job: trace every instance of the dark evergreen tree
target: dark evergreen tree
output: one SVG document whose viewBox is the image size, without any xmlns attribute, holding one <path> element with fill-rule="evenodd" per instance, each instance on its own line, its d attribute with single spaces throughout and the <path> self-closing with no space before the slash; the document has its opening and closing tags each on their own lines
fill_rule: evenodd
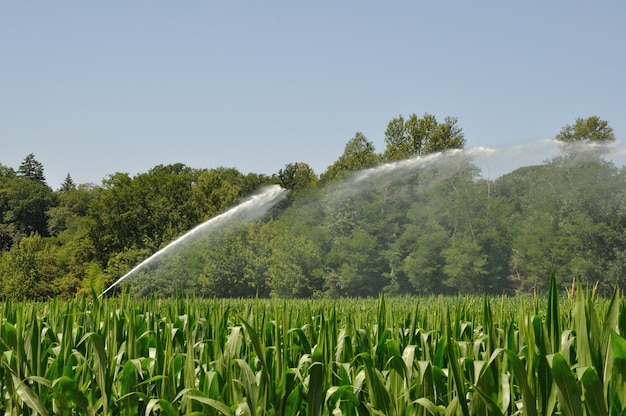
<svg viewBox="0 0 626 416">
<path fill-rule="evenodd" d="M 24 178 L 45 184 L 45 180 L 44 169 L 43 165 L 35 159 L 35 155 L 31 153 L 27 155 L 17 171 L 18 176 L 24 177 Z"/>
<path fill-rule="evenodd" d="M 76 189 L 76 186 L 74 182 L 69 173 L 68 173 L 66 177 L 59 190 L 59 192 L 64 193 L 66 193 Z"/>
</svg>

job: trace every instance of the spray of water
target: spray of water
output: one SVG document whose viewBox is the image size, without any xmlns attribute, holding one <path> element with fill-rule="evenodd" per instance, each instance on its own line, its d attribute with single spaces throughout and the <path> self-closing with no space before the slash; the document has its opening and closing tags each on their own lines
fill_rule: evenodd
<svg viewBox="0 0 626 416">
<path fill-rule="evenodd" d="M 140 263 L 108 287 L 100 296 L 102 296 L 126 279 L 130 277 L 149 264 L 154 262 L 165 255 L 175 250 L 183 244 L 192 240 L 198 236 L 206 234 L 208 231 L 226 227 L 234 224 L 233 220 L 239 220 L 239 223 L 253 221 L 261 217 L 272 207 L 286 197 L 288 191 L 282 188 L 278 185 L 273 185 L 261 189 L 259 192 L 251 196 L 238 205 L 220 215 L 216 216 L 192 229 L 180 237 L 170 243 Z"/>
<path fill-rule="evenodd" d="M 590 154 L 602 154 L 604 158 L 618 166 L 626 165 L 626 147 L 618 142 L 609 144 L 584 142 L 578 143 L 565 143 L 552 139 L 542 139 L 504 148 L 476 147 L 465 149 L 456 149 L 416 156 L 402 160 L 382 164 L 355 172 L 344 180 L 327 186 L 323 193 L 323 198 L 330 203 L 359 195 L 365 191 L 377 190 L 381 191 L 395 184 L 413 182 L 413 186 L 424 189 L 450 177 L 471 166 L 478 169 L 478 177 L 488 180 L 494 180 L 519 168 L 540 165 L 566 153 L 573 153 L 583 157 Z M 414 174 L 420 171 L 429 171 L 428 180 L 421 179 L 416 182 Z"/>
</svg>

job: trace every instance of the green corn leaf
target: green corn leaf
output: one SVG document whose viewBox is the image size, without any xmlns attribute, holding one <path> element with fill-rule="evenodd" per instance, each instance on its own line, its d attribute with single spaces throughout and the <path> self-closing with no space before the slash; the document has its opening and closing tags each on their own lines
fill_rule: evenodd
<svg viewBox="0 0 626 416">
<path fill-rule="evenodd" d="M 96 414 L 92 406 L 89 402 L 87 398 L 81 390 L 75 380 L 67 376 L 63 376 L 52 383 L 53 388 L 55 386 L 65 398 L 70 400 L 77 404 L 82 410 L 86 414 L 91 416 Z"/>
<path fill-rule="evenodd" d="M 172 404 L 166 400 L 162 399 L 153 399 L 155 398 L 149 400 L 146 407 L 145 416 L 148 416 L 154 414 L 158 414 L 155 412 L 159 411 L 158 415 L 167 416 L 178 416 L 178 412 Z"/>
<path fill-rule="evenodd" d="M 626 409 L 626 340 L 619 335 L 615 331 L 611 331 L 611 349 L 613 357 L 613 360 L 611 364 L 611 389 L 608 391 L 611 398 L 611 414 L 619 414 L 621 416 Z M 616 413 L 614 409 L 620 410 Z"/>
<path fill-rule="evenodd" d="M 391 399 L 382 379 L 382 376 L 379 371 L 375 368 L 371 359 L 370 355 L 366 353 L 362 353 L 357 356 L 363 359 L 366 375 L 366 382 L 369 390 L 370 406 L 371 404 L 370 410 L 379 410 L 388 415 L 394 414 L 393 409 L 391 406 Z"/>
<path fill-rule="evenodd" d="M 252 416 L 253 414 L 247 402 L 242 402 L 244 403 L 239 403 L 236 408 L 235 413 L 236 416 Z"/>
<path fill-rule="evenodd" d="M 392 334 L 390 329 L 384 329 L 379 335 L 378 342 L 375 349 L 375 364 L 376 368 L 382 368 L 383 364 L 383 360 L 385 355 L 386 348 L 388 343 L 391 339 Z M 381 329 L 379 326 L 378 328 L 379 332 Z"/>
<path fill-rule="evenodd" d="M 227 339 L 224 349 L 224 355 L 227 361 L 234 358 L 238 356 L 242 345 L 241 330 L 241 326 L 235 326 L 231 328 L 231 332 Z"/>
<path fill-rule="evenodd" d="M 359 400 L 357 396 L 353 393 L 351 385 L 343 385 L 341 386 L 332 386 L 327 390 L 326 395 L 324 402 L 325 408 L 329 411 L 333 411 L 337 408 L 340 401 L 346 401 L 355 407 L 359 405 Z"/>
<path fill-rule="evenodd" d="M 587 320 L 585 296 L 579 286 L 576 291 L 576 299 L 573 313 L 574 313 L 575 326 L 576 336 L 575 340 L 576 346 L 576 352 L 579 366 L 584 367 L 590 367 L 594 365 L 589 338 L 589 326 Z"/>
<path fill-rule="evenodd" d="M 470 415 L 465 393 L 465 382 L 458 358 L 456 349 L 457 345 L 450 337 L 451 329 L 449 312 L 447 315 L 447 322 L 446 326 L 447 330 L 447 346 L 446 350 L 448 357 L 448 362 L 457 391 L 458 400 L 464 416 L 468 416 Z"/>
<path fill-rule="evenodd" d="M 36 375 L 40 375 L 41 355 L 41 333 L 36 314 L 34 309 L 33 309 L 30 321 L 28 338 L 29 340 L 29 349 L 26 353 L 28 358 L 28 364 L 31 369 L 30 374 Z"/>
<path fill-rule="evenodd" d="M 352 388 L 354 393 L 357 394 L 362 391 L 363 387 L 363 386 L 366 382 L 366 374 L 365 370 L 360 370 L 354 378 L 354 379 L 352 383 Z"/>
<path fill-rule="evenodd" d="M 619 335 L 613 330 L 611 333 L 611 348 L 613 355 L 614 359 L 626 360 L 626 340 Z"/>
<path fill-rule="evenodd" d="M 406 406 L 407 400 L 409 394 L 408 389 L 409 382 L 406 376 L 407 372 L 405 364 L 400 355 L 398 354 L 390 357 L 387 363 L 386 368 L 388 369 L 387 380 L 387 390 L 389 393 L 394 404 L 395 410 L 398 414 L 402 414 Z"/>
<path fill-rule="evenodd" d="M 501 397 L 500 395 L 501 404 L 500 408 L 504 410 L 509 408 L 514 399 L 512 392 L 512 387 L 511 377 L 509 372 L 502 372 L 501 375 Z"/>
<path fill-rule="evenodd" d="M 620 298 L 618 288 L 616 285 L 612 296 L 603 322 L 600 343 L 600 362 L 603 366 L 603 372 L 602 376 L 604 392 L 604 396 L 608 398 L 608 391 L 611 379 L 613 355 L 611 348 L 611 344 L 612 332 L 618 329 L 620 310 Z"/>
<path fill-rule="evenodd" d="M 347 329 L 345 327 L 341 329 L 337 338 L 337 347 L 335 353 L 335 361 L 339 363 L 345 362 L 349 362 L 352 358 L 351 343 L 350 345 L 351 339 L 347 335 Z"/>
<path fill-rule="evenodd" d="M 607 415 L 607 409 L 603 393 L 603 386 L 596 370 L 592 367 L 582 368 L 578 367 L 577 370 L 578 378 L 581 383 L 583 391 L 584 404 L 587 409 L 589 415 Z"/>
<path fill-rule="evenodd" d="M 287 398 L 284 410 L 284 416 L 295 416 L 302 413 L 301 412 L 302 397 L 300 389 L 301 385 L 300 383 L 298 386 L 291 391 Z"/>
<path fill-rule="evenodd" d="M 92 333 L 84 336 L 90 338 L 92 342 L 95 358 L 93 367 L 96 377 L 96 381 L 101 392 L 102 404 L 102 414 L 108 414 L 108 392 L 110 387 L 107 382 L 106 371 L 106 352 L 104 346 L 104 340 L 102 336 L 96 333 Z"/>
<path fill-rule="evenodd" d="M 242 323 L 246 329 L 254 350 L 263 367 L 263 371 L 266 373 L 269 378 L 269 373 L 265 356 L 265 349 L 262 344 L 262 342 L 258 334 L 251 325 L 244 320 L 241 320 Z"/>
<path fill-rule="evenodd" d="M 310 353 L 311 351 L 311 346 L 307 337 L 305 333 L 302 329 L 303 328 L 293 328 L 289 330 L 289 333 L 294 333 L 297 337 L 304 352 L 306 353 Z"/>
<path fill-rule="evenodd" d="M 418 360 L 419 376 L 419 383 L 417 387 L 417 392 L 418 396 L 434 399 L 435 397 L 435 384 L 432 364 L 428 361 Z"/>
<path fill-rule="evenodd" d="M 550 278 L 550 283 L 548 295 L 548 302 L 546 322 L 549 345 L 551 348 L 547 353 L 557 353 L 560 349 L 560 327 L 559 306 L 559 302 L 554 269 L 553 267 Z"/>
<path fill-rule="evenodd" d="M 434 357 L 432 357 L 432 363 L 435 367 L 444 368 L 444 358 L 446 354 L 448 337 L 442 336 L 437 340 L 435 348 Z"/>
<path fill-rule="evenodd" d="M 512 351 L 500 348 L 493 351 L 493 353 L 488 364 L 485 369 L 489 368 L 492 361 L 496 359 L 499 354 L 506 354 L 509 363 L 512 367 L 512 371 L 515 378 L 522 388 L 522 401 L 524 406 L 523 409 L 525 415 L 530 416 L 538 416 L 536 400 L 528 383 L 528 375 L 523 363 L 517 355 Z"/>
<path fill-rule="evenodd" d="M 402 379 L 406 378 L 407 372 L 405 363 L 399 355 L 392 355 L 389 359 L 386 365 L 386 368 L 396 373 Z"/>
<path fill-rule="evenodd" d="M 413 370 L 416 354 L 417 345 L 407 345 L 404 349 L 402 353 L 402 359 L 404 362 L 407 374 L 406 375 L 407 379 L 411 380 L 412 376 Z"/>
<path fill-rule="evenodd" d="M 417 399 L 414 403 L 418 404 L 426 409 L 429 413 L 430 414 L 434 416 L 438 416 L 442 414 L 443 410 L 436 405 L 430 400 L 426 398 L 422 397 L 422 398 Z"/>
<path fill-rule="evenodd" d="M 473 389 L 475 393 L 477 393 L 483 403 L 488 415 L 492 416 L 502 416 L 503 414 L 498 405 L 492 398 L 476 386 L 474 386 Z"/>
<path fill-rule="evenodd" d="M 459 400 L 458 396 L 455 396 L 450 402 L 446 408 L 445 409 L 444 415 L 447 416 L 456 416 L 458 413 L 459 404 Z"/>
<path fill-rule="evenodd" d="M 238 379 L 234 380 L 242 385 L 246 393 L 245 395 L 248 406 L 248 410 L 252 416 L 256 415 L 258 395 L 258 386 L 253 372 L 248 363 L 241 359 L 235 359 L 234 362 L 240 370 Z"/>
<path fill-rule="evenodd" d="M 489 397 L 490 401 L 496 400 L 499 394 L 500 384 L 494 379 L 493 370 L 488 366 L 488 362 L 480 360 L 474 362 L 471 358 L 467 358 L 463 360 L 464 362 L 464 366 L 467 367 L 471 364 L 473 364 L 474 381 L 472 388 L 473 389 L 481 392 L 477 394 L 473 394 L 469 405 L 472 414 L 479 413 L 483 413 L 487 411 L 491 403 L 485 401 L 481 396 L 481 393 Z M 506 373 L 501 375 L 501 379 L 505 379 L 503 377 Z M 489 363 L 494 363 L 494 368 L 495 366 L 496 360 Z"/>
<path fill-rule="evenodd" d="M 559 352 L 548 356 L 548 361 L 550 365 L 554 381 L 558 389 L 558 405 L 562 412 L 567 416 L 577 416 L 582 415 L 582 406 L 581 393 L 575 377 L 565 359 Z"/>
<path fill-rule="evenodd" d="M 4 322 L 2 325 L 0 335 L 0 340 L 10 349 L 16 351 L 17 349 L 17 331 L 14 325 L 9 322 Z"/>
<path fill-rule="evenodd" d="M 137 396 L 134 394 L 134 390 L 137 383 L 137 375 L 135 366 L 132 361 L 128 360 L 124 365 L 121 374 L 121 390 L 120 392 L 122 396 L 127 396 L 122 400 L 122 405 L 129 415 L 132 410 L 137 408 L 138 400 Z"/>
<path fill-rule="evenodd" d="M 199 391 L 195 390 L 183 389 L 178 396 L 189 399 L 208 406 L 213 409 L 217 410 L 227 416 L 235 416 L 235 413 L 224 403 L 201 395 Z"/>
<path fill-rule="evenodd" d="M 312 362 L 309 368 L 309 382 L 307 398 L 308 404 L 310 409 L 309 414 L 313 416 L 316 416 L 320 414 L 323 406 L 323 392 L 324 374 L 323 376 L 324 369 L 323 356 L 320 348 L 315 347 L 311 355 Z"/>
<path fill-rule="evenodd" d="M 14 389 L 20 398 L 29 408 L 43 416 L 47 416 L 49 414 L 46 408 L 44 407 L 39 398 L 27 384 L 19 379 L 16 375 L 12 373 L 11 377 Z"/>
</svg>

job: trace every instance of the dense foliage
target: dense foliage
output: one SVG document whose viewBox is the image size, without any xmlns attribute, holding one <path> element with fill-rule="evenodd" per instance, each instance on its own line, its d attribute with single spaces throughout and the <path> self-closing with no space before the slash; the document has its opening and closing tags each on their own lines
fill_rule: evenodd
<svg viewBox="0 0 626 416">
<path fill-rule="evenodd" d="M 153 253 L 198 224 L 224 212 L 263 185 L 278 184 L 290 190 L 289 197 L 273 209 L 263 221 L 250 222 L 235 232 L 216 232 L 127 280 L 134 294 L 166 296 L 183 289 L 206 297 L 367 297 L 384 293 L 410 295 L 480 293 L 484 294 L 545 293 L 551 268 L 555 270 L 562 288 L 574 280 L 597 286 L 598 294 L 607 295 L 626 279 L 626 171 L 605 160 L 606 147 L 578 144 L 589 139 L 601 144 L 614 139 L 609 124 L 597 117 L 577 120 L 574 126 L 566 126 L 556 137 L 567 143 L 560 155 L 538 166 L 528 166 L 492 180 L 481 177 L 468 152 L 453 151 L 465 146 L 465 137 L 453 117 L 440 123 L 429 113 L 420 118 L 413 114 L 405 120 L 401 115 L 390 122 L 385 133 L 386 149 L 377 154 L 372 143 L 359 132 L 347 143 L 343 154 L 319 177 L 306 162 L 290 163 L 273 175 L 244 174 L 233 168 L 194 169 L 181 164 L 161 165 L 133 177 L 123 173 L 111 174 L 100 184 L 74 184 L 70 175 L 56 192 L 45 183 L 44 167 L 30 154 L 17 170 L 0 164 L 0 298 L 28 299 L 69 298 L 80 291 L 93 289 L 99 293 Z"/>
<path fill-rule="evenodd" d="M 626 303 L 616 290 L 610 301 L 579 289 L 566 298 L 559 297 L 553 280 L 547 297 L 524 296 L 493 298 L 479 296 L 321 300 L 211 300 L 179 296 L 162 302 L 154 297 L 137 301 L 126 294 L 112 299 L 82 296 L 68 302 L 55 300 L 45 303 L 0 301 L 0 412 L 7 415 L 69 415 L 405 415 L 624 415 L 626 404 Z"/>
</svg>

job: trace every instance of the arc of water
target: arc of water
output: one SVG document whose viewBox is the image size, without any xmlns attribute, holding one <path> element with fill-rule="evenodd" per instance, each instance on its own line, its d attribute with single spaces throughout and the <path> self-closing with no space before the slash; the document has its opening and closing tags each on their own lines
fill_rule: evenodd
<svg viewBox="0 0 626 416">
<path fill-rule="evenodd" d="M 229 220 L 237 218 L 243 219 L 247 221 L 251 221 L 260 217 L 272 207 L 285 197 L 288 191 L 278 185 L 273 185 L 263 188 L 257 193 L 249 197 L 238 205 L 223 213 L 195 227 L 186 233 L 176 239 L 141 262 L 107 288 L 99 297 L 102 296 L 146 265 L 150 263 L 175 247 L 197 235 Z"/>
</svg>

